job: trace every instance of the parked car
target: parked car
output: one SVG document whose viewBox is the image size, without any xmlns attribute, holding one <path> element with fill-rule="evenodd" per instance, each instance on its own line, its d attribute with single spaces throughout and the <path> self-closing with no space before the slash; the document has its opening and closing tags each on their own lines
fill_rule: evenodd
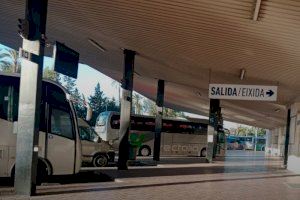
<svg viewBox="0 0 300 200">
<path fill-rule="evenodd" d="M 115 157 L 115 153 L 112 146 L 107 142 L 101 139 L 94 130 L 86 121 L 80 118 L 78 118 L 78 122 L 79 134 L 81 140 L 82 154 L 82 161 L 83 165 L 87 165 L 97 167 L 102 167 L 107 166 L 110 162 L 114 162 Z"/>
</svg>

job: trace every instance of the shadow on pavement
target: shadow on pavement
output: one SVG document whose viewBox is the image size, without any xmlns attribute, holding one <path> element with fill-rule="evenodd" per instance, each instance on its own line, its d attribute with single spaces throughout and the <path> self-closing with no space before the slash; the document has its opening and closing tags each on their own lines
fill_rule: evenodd
<svg viewBox="0 0 300 200">
<path fill-rule="evenodd" d="M 86 172 L 81 172 L 77 174 L 73 175 L 67 175 L 51 176 L 47 182 L 48 183 L 70 184 L 79 183 L 84 183 L 103 182 L 114 181 L 114 179 L 106 174 L 104 174 L 98 171 L 92 172 L 94 171 L 88 171 Z"/>
<path fill-rule="evenodd" d="M 277 175 L 275 176 L 265 176 L 253 177 L 235 178 L 219 179 L 205 180 L 193 181 L 177 182 L 173 182 L 152 184 L 138 185 L 121 186 L 117 186 L 102 188 L 104 187 L 89 188 L 81 189 L 79 186 L 78 189 L 74 189 L 74 187 L 73 186 L 71 190 L 66 190 L 60 191 L 44 192 L 42 191 L 38 192 L 38 195 L 55 195 L 59 194 L 78 193 L 87 192 L 104 191 L 108 191 L 124 189 L 135 189 L 140 188 L 169 186 L 176 185 L 180 185 L 184 184 L 185 185 L 189 184 L 206 183 L 220 182 L 237 181 L 245 180 L 272 179 L 280 178 L 293 177 L 299 177 L 300 175 Z"/>
<path fill-rule="evenodd" d="M 115 178 L 123 178 L 144 177 L 167 176 L 187 175 L 208 174 L 229 173 L 252 172 L 268 172 L 273 171 L 286 170 L 277 166 L 268 166 L 261 164 L 263 165 L 248 166 L 250 165 L 240 166 L 213 166 L 201 167 L 197 166 L 193 167 L 175 167 L 161 168 L 157 167 L 153 168 L 154 167 L 144 168 L 137 168 L 126 170 L 119 171 L 115 169 L 103 169 L 101 172 Z"/>
<path fill-rule="evenodd" d="M 106 174 L 104 174 L 98 171 L 94 172 L 92 171 L 89 171 L 85 172 L 81 172 L 77 174 L 73 175 L 60 175 L 52 176 L 48 178 L 47 183 L 42 183 L 42 185 L 53 184 L 53 183 L 62 184 L 67 184 L 82 183 L 86 183 L 103 182 L 114 181 L 114 179 Z M 11 179 L 9 178 L 0 178 L 0 187 L 13 187 L 13 183 Z"/>
</svg>

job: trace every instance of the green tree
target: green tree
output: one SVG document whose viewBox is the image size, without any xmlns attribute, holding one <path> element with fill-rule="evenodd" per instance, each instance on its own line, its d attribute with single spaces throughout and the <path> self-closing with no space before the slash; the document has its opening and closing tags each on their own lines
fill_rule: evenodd
<svg viewBox="0 0 300 200">
<path fill-rule="evenodd" d="M 240 136 L 244 136 L 248 135 L 250 131 L 249 132 L 249 128 L 245 126 L 239 125 L 236 130 L 236 135 Z"/>
<path fill-rule="evenodd" d="M 142 105 L 143 111 L 144 112 L 152 116 L 155 116 L 157 113 L 156 103 L 153 101 L 149 99 L 145 98 Z M 168 118 L 172 118 L 185 117 L 183 113 L 183 112 L 178 111 L 168 108 L 163 108 L 163 117 Z"/>
<path fill-rule="evenodd" d="M 266 129 L 261 128 L 257 128 L 257 136 L 262 137 L 266 136 Z"/>
<path fill-rule="evenodd" d="M 104 95 L 103 91 L 101 91 L 101 88 L 99 83 L 98 82 L 95 88 L 94 94 L 92 95 L 88 98 L 89 102 L 90 105 L 93 110 L 93 116 L 90 123 L 93 125 L 95 124 L 96 120 L 96 119 L 100 113 L 106 110 L 106 105 L 107 99 Z"/>
<path fill-rule="evenodd" d="M 53 70 L 49 68 L 51 67 L 45 67 L 43 73 L 43 78 L 51 80 L 56 82 L 61 83 L 61 79 L 59 73 L 58 73 Z"/>
<path fill-rule="evenodd" d="M 85 104 L 84 106 L 85 101 L 82 95 L 80 95 L 79 90 L 76 88 L 75 88 L 72 95 L 73 98 L 75 103 L 74 102 L 74 107 L 76 111 L 77 117 L 85 119 L 87 110 Z"/>
<path fill-rule="evenodd" d="M 236 135 L 241 136 L 256 136 L 256 135 L 260 137 L 261 137 L 265 136 L 266 132 L 266 130 L 261 128 L 250 126 L 252 127 L 247 126 L 239 125 L 235 131 L 232 131 L 236 133 Z"/>
<path fill-rule="evenodd" d="M 116 87 L 114 88 L 118 89 L 118 105 L 120 108 L 121 104 L 121 83 L 117 82 L 119 81 L 113 80 L 111 84 L 111 86 Z"/>
<path fill-rule="evenodd" d="M 146 113 L 151 116 L 155 116 L 157 112 L 156 104 L 151 100 L 146 98 L 143 101 L 143 112 Z"/>
<path fill-rule="evenodd" d="M 113 98 L 111 100 L 107 98 L 106 105 L 106 110 L 109 111 L 115 111 L 119 112 L 120 110 L 119 104 L 118 106 L 116 100 L 113 96 Z"/>
<path fill-rule="evenodd" d="M 172 118 L 185 117 L 183 113 L 183 112 L 178 111 L 168 108 L 164 108 L 163 111 L 163 116 L 167 118 Z"/>
<path fill-rule="evenodd" d="M 75 89 L 76 84 L 75 81 L 77 80 L 68 76 L 63 76 L 64 86 L 70 94 L 74 94 L 73 93 Z"/>
<path fill-rule="evenodd" d="M 19 73 L 21 69 L 19 60 L 18 59 L 18 52 L 12 49 L 4 48 L 0 51 L 0 67 L 2 71 L 14 73 Z"/>
<path fill-rule="evenodd" d="M 143 97 L 137 93 L 135 91 L 133 94 L 132 103 L 134 108 L 135 114 L 140 114 L 138 115 L 142 114 L 143 105 L 142 102 Z"/>
</svg>

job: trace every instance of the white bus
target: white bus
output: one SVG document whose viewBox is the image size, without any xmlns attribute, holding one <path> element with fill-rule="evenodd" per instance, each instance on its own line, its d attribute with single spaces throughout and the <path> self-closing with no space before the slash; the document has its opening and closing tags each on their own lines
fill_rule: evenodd
<svg viewBox="0 0 300 200">
<path fill-rule="evenodd" d="M 50 175 L 61 175 L 74 174 L 79 172 L 82 164 L 82 149 L 85 157 L 88 154 L 84 148 L 90 146 L 83 142 L 81 143 L 76 113 L 73 106 L 72 99 L 63 86 L 48 80 L 43 80 L 42 85 L 42 98 L 40 108 L 40 118 L 38 152 L 37 183 L 40 183 L 45 178 Z M 0 159 L 0 177 L 14 177 L 14 171 L 16 151 L 17 126 L 19 99 L 19 91 L 20 79 L 19 75 L 11 75 L 0 72 Z M 96 165 L 103 163 L 103 159 L 98 159 Z M 93 158 L 100 154 L 93 151 Z M 87 114 L 92 113 L 88 111 Z"/>
<path fill-rule="evenodd" d="M 176 156 L 174 155 L 183 156 L 206 156 L 207 134 L 207 130 L 208 120 L 199 120 L 199 122 L 193 122 L 186 120 L 163 119 L 163 124 L 161 138 L 161 155 Z M 145 156 L 150 156 L 153 151 L 154 141 L 155 117 L 132 115 L 131 120 L 131 127 L 130 134 L 134 133 L 143 137 L 143 144 L 138 149 L 138 155 Z M 95 130 L 103 140 L 108 141 L 117 150 L 119 144 L 118 139 L 120 123 L 120 115 L 116 112 L 102 112 L 98 117 L 96 121 Z"/>
</svg>

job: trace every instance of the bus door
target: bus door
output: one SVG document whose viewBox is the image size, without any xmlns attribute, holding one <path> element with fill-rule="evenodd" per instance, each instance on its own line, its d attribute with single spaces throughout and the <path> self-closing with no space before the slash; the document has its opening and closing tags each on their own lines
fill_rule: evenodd
<svg viewBox="0 0 300 200">
<path fill-rule="evenodd" d="M 73 124 L 74 120 L 70 107 L 69 102 L 66 100 L 65 93 L 58 88 L 52 87 L 47 87 L 47 98 L 48 102 L 47 106 L 48 114 L 47 143 L 46 158 L 50 161 L 53 168 L 53 175 L 66 174 L 73 174 L 75 167 L 75 150 L 76 145 L 75 141 L 76 137 Z"/>
</svg>

